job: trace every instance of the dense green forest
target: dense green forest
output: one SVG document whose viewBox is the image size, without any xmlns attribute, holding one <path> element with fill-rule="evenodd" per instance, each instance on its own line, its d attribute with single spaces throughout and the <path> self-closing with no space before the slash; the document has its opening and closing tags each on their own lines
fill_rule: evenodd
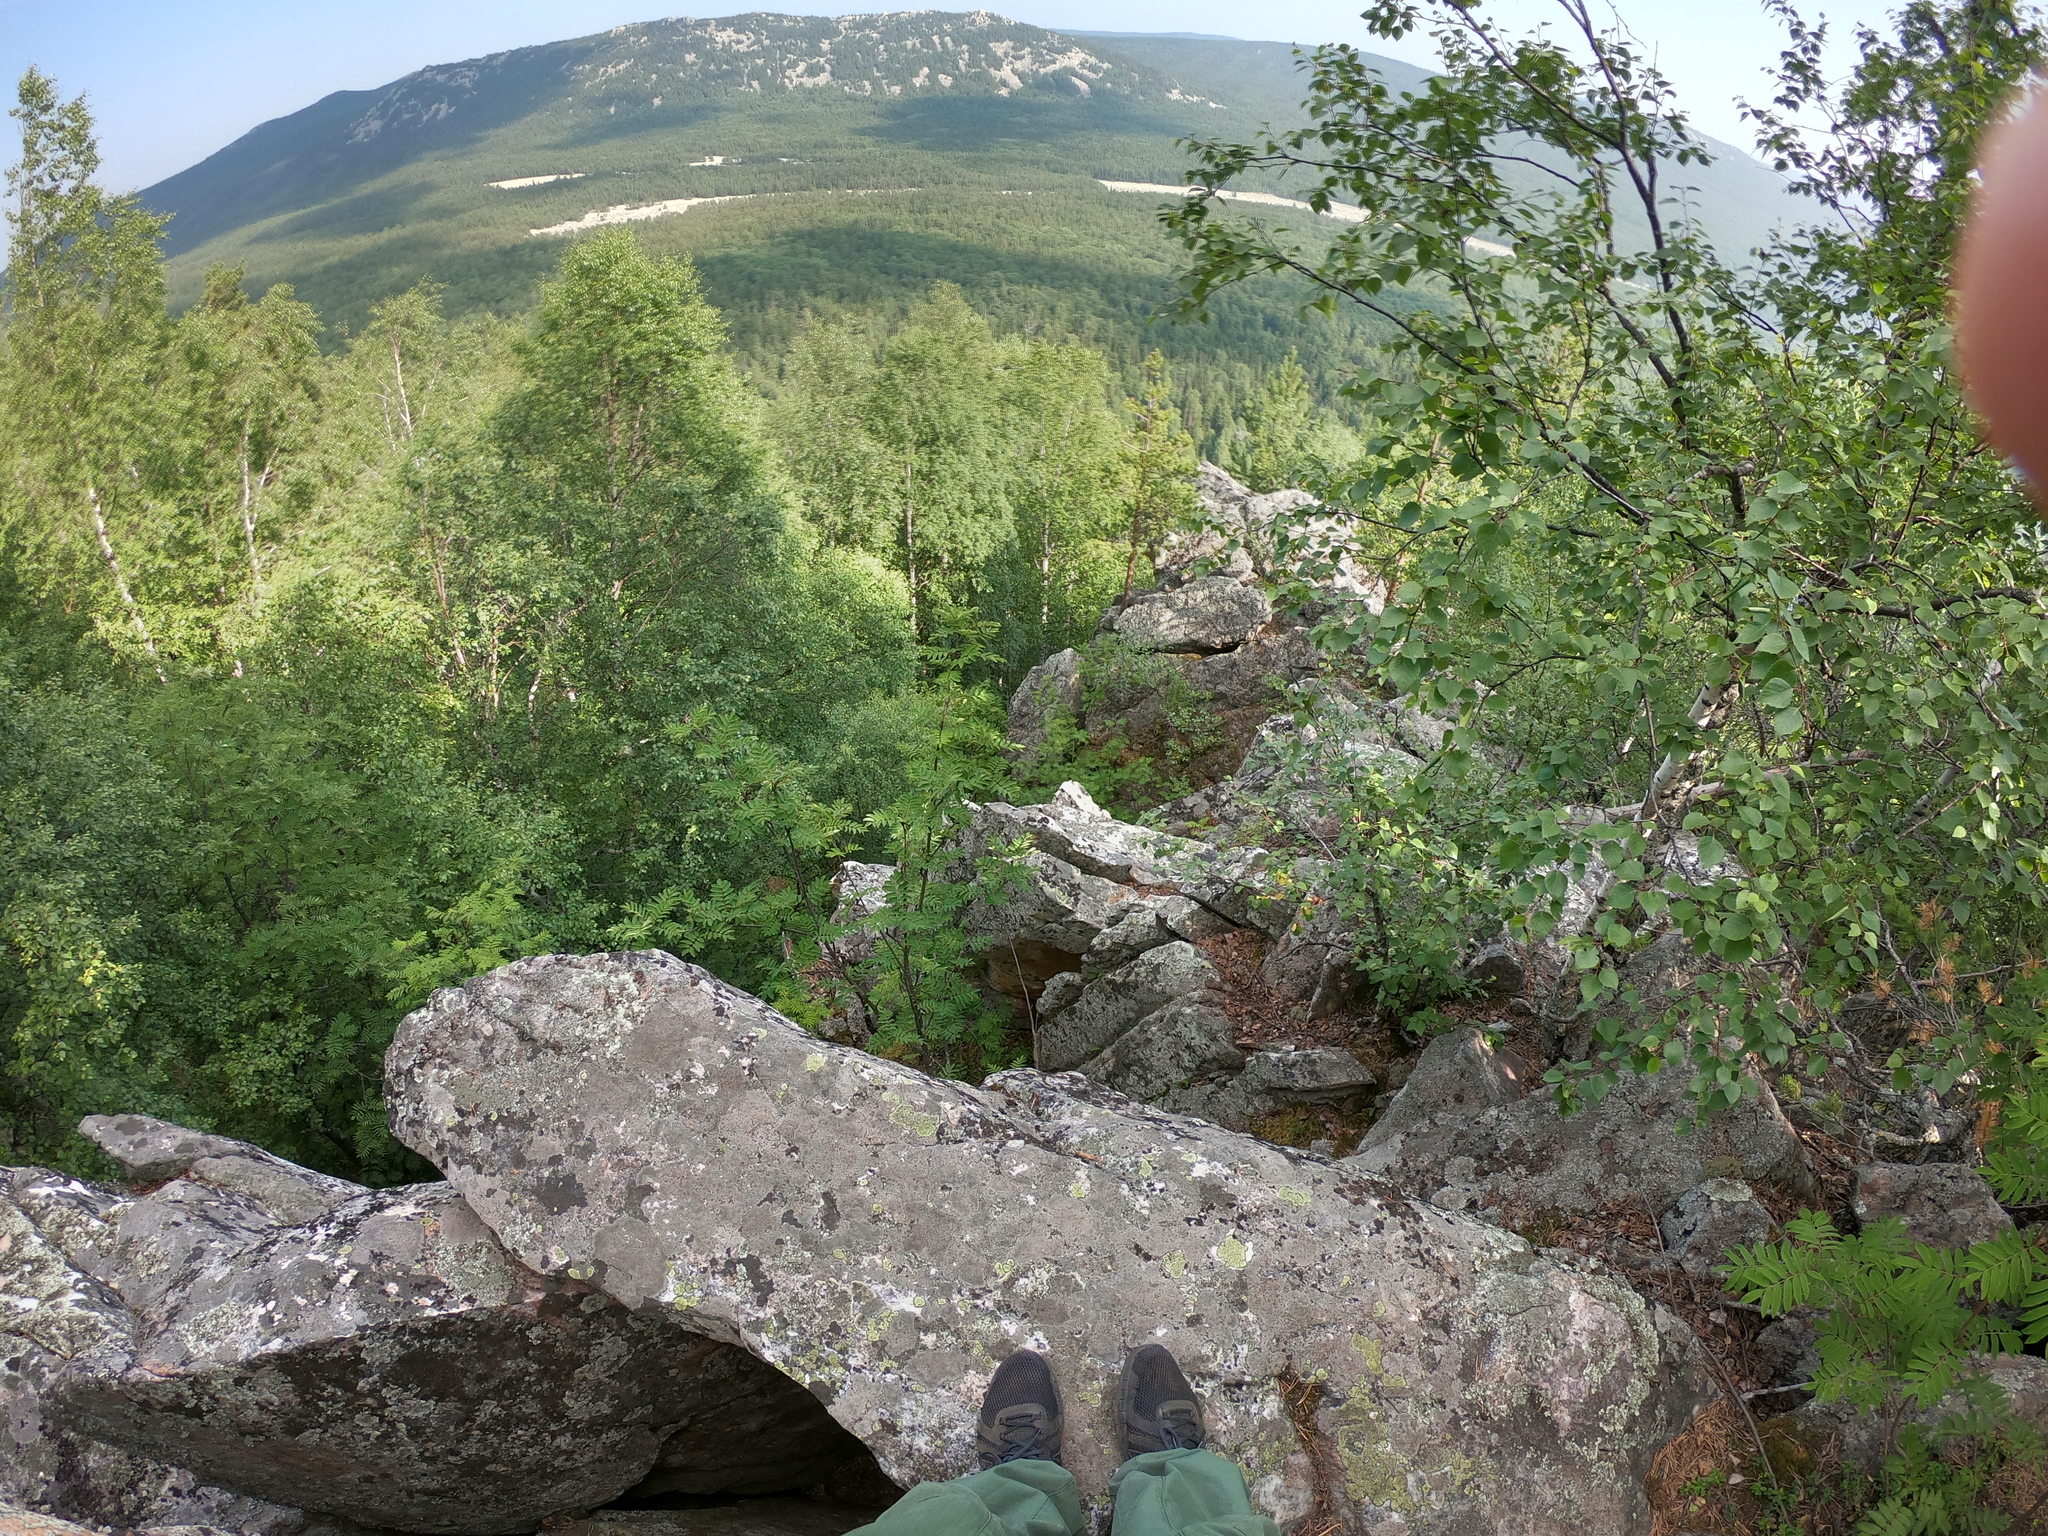
<svg viewBox="0 0 2048 1536">
<path fill-rule="evenodd" d="M 695 268 L 616 229 L 547 247 L 555 267 L 528 322 L 448 318 L 433 284 L 387 296 L 337 348 L 288 285 L 254 293 L 239 269 L 213 268 L 196 303 L 174 317 L 167 304 L 161 218 L 98 187 L 90 116 L 33 72 L 20 85 L 1 402 L 11 454 L 0 609 L 0 804 L 5 804 L 0 1115 L 14 1160 L 67 1160 L 81 1112 L 137 1108 L 246 1135 L 317 1165 L 384 1180 L 408 1168 L 383 1126 L 377 1064 L 395 1022 L 431 990 L 522 953 L 658 939 L 765 993 L 791 984 L 779 937 L 844 853 L 884 850 L 972 788 L 1001 788 L 1000 697 L 1043 655 L 1089 635 L 1104 604 L 1189 505 L 1195 450 L 1158 358 L 1127 400 L 1103 354 L 1052 326 L 995 323 L 942 283 L 908 306 L 790 328 L 771 400 L 746 384 Z M 1280 369 L 1239 448 L 1283 476 L 1317 422 L 1300 369 Z"/>
</svg>

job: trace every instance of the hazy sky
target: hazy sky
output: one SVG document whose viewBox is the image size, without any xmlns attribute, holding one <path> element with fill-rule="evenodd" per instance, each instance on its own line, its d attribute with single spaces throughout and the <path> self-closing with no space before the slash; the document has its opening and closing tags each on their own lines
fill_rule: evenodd
<svg viewBox="0 0 2048 1536">
<path fill-rule="evenodd" d="M 261 122 L 297 110 L 333 90 L 373 88 L 423 66 L 648 20 L 657 7 L 638 0 L 345 0 L 337 5 L 288 0 L 0 0 L 0 69 L 11 105 L 12 83 L 31 62 L 55 76 L 66 95 L 86 91 L 99 119 L 107 183 L 117 187 L 144 186 L 203 158 Z M 1766 97 L 1759 68 L 1774 58 L 1782 40 L 1758 0 L 1617 0 L 1622 19 L 1658 53 L 1703 132 L 1748 147 L 1751 142 L 1737 111 L 1737 99 Z M 1188 31 L 1303 43 L 1350 41 L 1427 64 L 1434 60 L 1425 38 L 1392 48 L 1372 42 L 1352 8 L 1308 0 L 1077 0 L 1020 0 L 1002 10 L 1020 20 L 1055 28 L 1136 31 Z M 1886 0 L 1808 0 L 1802 9 L 1828 15 L 1845 36 L 1851 23 L 1882 19 Z M 1492 0 L 1491 9 L 1506 18 L 1533 23 L 1557 15 L 1555 0 Z M 724 13 L 775 8 L 766 0 L 741 0 Z M 0 160 L 13 158 L 6 140 L 0 140 Z"/>
</svg>

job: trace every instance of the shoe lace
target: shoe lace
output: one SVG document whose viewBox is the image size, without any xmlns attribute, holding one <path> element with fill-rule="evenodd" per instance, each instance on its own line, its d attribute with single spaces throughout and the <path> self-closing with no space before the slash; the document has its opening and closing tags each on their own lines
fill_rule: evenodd
<svg viewBox="0 0 2048 1536">
<path fill-rule="evenodd" d="M 1160 1409 L 1157 1420 L 1163 1449 L 1200 1448 L 1204 1437 L 1198 1412 L 1190 1405 L 1173 1404 Z"/>
<path fill-rule="evenodd" d="M 999 1465 L 1021 1459 L 1030 1459 L 1037 1455 L 1044 1425 L 1040 1414 L 1034 1410 L 1023 1410 L 998 1415 L 995 1421 L 1003 1448 L 990 1465 Z"/>
</svg>

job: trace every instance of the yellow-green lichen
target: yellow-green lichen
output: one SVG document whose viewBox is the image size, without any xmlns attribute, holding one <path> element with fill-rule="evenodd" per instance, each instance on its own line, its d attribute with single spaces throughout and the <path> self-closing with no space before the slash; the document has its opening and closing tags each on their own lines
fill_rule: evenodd
<svg viewBox="0 0 2048 1536">
<path fill-rule="evenodd" d="M 1175 1251 L 1167 1256 L 1164 1261 L 1163 1268 L 1168 1277 L 1178 1280 L 1184 1275 L 1187 1263 L 1185 1253 L 1181 1251 Z"/>
<path fill-rule="evenodd" d="M 1281 1187 L 1276 1192 L 1281 1201 L 1306 1209 L 1312 1204 L 1312 1198 L 1308 1192 L 1294 1187 Z"/>
<path fill-rule="evenodd" d="M 805 1058 L 804 1067 L 807 1072 L 814 1073 L 822 1070 L 826 1063 L 826 1057 L 821 1053 L 811 1053 Z"/>
<path fill-rule="evenodd" d="M 1363 1358 L 1367 1370 L 1375 1377 L 1382 1375 L 1384 1370 L 1380 1340 L 1361 1334 L 1354 1334 L 1350 1341 L 1351 1348 Z"/>
<path fill-rule="evenodd" d="M 1234 1270 L 1242 1270 L 1249 1260 L 1250 1252 L 1246 1245 L 1233 1234 L 1225 1238 L 1215 1251 L 1215 1255 L 1219 1263 Z"/>
<path fill-rule="evenodd" d="M 907 1104 L 900 1103 L 891 1108 L 890 1118 L 892 1122 L 909 1131 L 921 1140 L 930 1141 L 935 1139 L 940 1123 L 938 1115 L 920 1111 Z"/>
<path fill-rule="evenodd" d="M 673 1298 L 673 1305 L 676 1310 L 688 1310 L 697 1306 L 702 1300 L 702 1290 L 687 1276 L 680 1273 L 672 1262 L 668 1267 L 668 1289 Z"/>
<path fill-rule="evenodd" d="M 1376 1506 L 1404 1514 L 1416 1513 L 1419 1507 L 1408 1482 L 1409 1463 L 1394 1450 L 1376 1404 L 1367 1392 L 1353 1392 L 1340 1410 L 1336 1440 L 1346 1491 L 1354 1503 Z"/>
</svg>

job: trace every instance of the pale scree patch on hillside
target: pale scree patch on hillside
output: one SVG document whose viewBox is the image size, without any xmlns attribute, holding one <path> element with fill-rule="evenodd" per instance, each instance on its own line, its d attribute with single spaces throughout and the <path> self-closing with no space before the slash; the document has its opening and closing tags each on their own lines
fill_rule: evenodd
<svg viewBox="0 0 2048 1536">
<path fill-rule="evenodd" d="M 1316 212 L 1308 202 L 1267 193 L 1220 189 L 1215 195 L 1221 200 L 1287 208 L 1302 211 Z M 1185 197 L 1195 194 L 1199 189 L 1174 185 L 1097 179 L 1100 185 L 1111 191 Z M 1483 256 L 1507 257 L 1513 255 L 1513 247 L 1475 237 L 1466 237 L 1463 243 L 1468 253 Z M 1367 211 L 1354 205 L 1332 203 L 1323 215 L 1347 223 L 1364 223 Z"/>
<path fill-rule="evenodd" d="M 588 173 L 575 172 L 571 173 L 556 173 L 506 179 L 487 183 L 491 188 L 508 190 L 524 188 L 561 181 L 584 178 Z"/>
<path fill-rule="evenodd" d="M 684 213 L 697 206 L 743 200 L 761 196 L 805 194 L 731 194 L 722 196 L 669 199 L 641 205 L 623 204 L 589 212 L 580 218 L 529 230 L 531 237 L 546 237 L 572 234 L 606 225 L 649 220 Z M 1223 200 L 1315 212 L 1307 202 L 1267 193 L 1224 190 L 1216 194 Z M 1106 190 L 1169 196 L 1189 196 L 1195 189 L 1165 184 L 1096 179 Z M 1486 256 L 1512 256 L 1511 247 L 1469 236 L 1463 243 L 1470 254 Z M 1348 223 L 1363 223 L 1366 211 L 1353 205 L 1332 203 L 1324 216 Z M 888 190 L 912 192 L 918 188 L 893 189 L 855 189 L 831 195 L 867 196 Z M 561 178 L 526 178 L 519 185 Z M 716 163 L 723 157 L 717 157 L 697 164 Z M 513 183 L 491 183 L 497 187 Z"/>
<path fill-rule="evenodd" d="M 773 196 L 846 196 L 865 197 L 889 192 L 914 193 L 923 189 L 911 187 L 888 189 L 852 189 L 836 192 L 777 194 L 735 194 L 707 197 L 670 199 L 642 205 L 621 204 L 587 213 L 580 218 L 529 230 L 529 236 L 542 237 L 572 234 L 606 225 L 647 220 L 683 213 L 697 206 Z"/>
</svg>

